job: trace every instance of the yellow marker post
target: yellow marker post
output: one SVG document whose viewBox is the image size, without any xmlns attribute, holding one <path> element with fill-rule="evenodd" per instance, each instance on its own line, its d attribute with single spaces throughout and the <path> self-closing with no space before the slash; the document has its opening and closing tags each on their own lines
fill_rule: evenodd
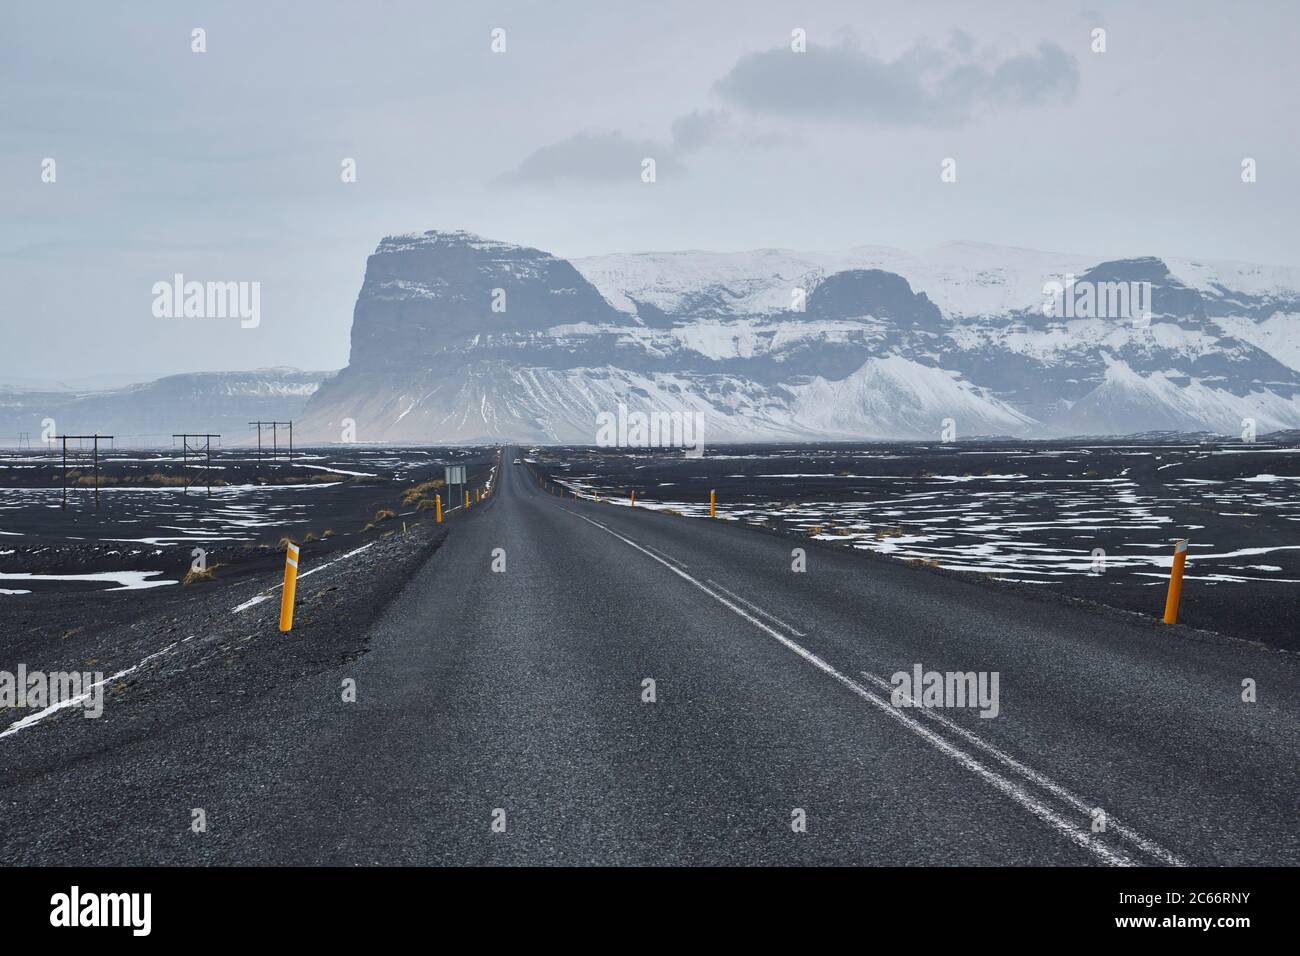
<svg viewBox="0 0 1300 956">
<path fill-rule="evenodd" d="M 292 543 L 288 543 L 286 551 L 286 559 L 280 616 L 280 632 L 288 632 L 292 629 L 294 604 L 296 592 L 296 580 L 298 572 L 299 552 L 299 547 Z"/>
<path fill-rule="evenodd" d="M 1176 624 L 1181 593 L 1181 588 L 1185 565 L 1188 540 L 1183 538 L 1175 544 L 1175 553 L 1171 571 L 1163 622 L 1171 625 Z"/>
<path fill-rule="evenodd" d="M 630 494 L 631 500 L 631 506 L 633 509 L 635 508 L 636 494 L 634 490 Z"/>
<path fill-rule="evenodd" d="M 709 514 L 710 518 L 716 517 L 716 513 L 715 509 L 716 505 L 716 490 L 710 490 Z"/>
<path fill-rule="evenodd" d="M 470 502 L 468 492 L 468 490 L 465 490 L 464 495 L 464 505 L 467 509 L 470 505 Z"/>
<path fill-rule="evenodd" d="M 481 491 L 478 489 L 476 489 L 475 502 L 477 503 L 481 501 Z"/>
<path fill-rule="evenodd" d="M 442 512 L 441 495 L 435 495 L 436 523 L 441 524 L 443 520 Z"/>
</svg>

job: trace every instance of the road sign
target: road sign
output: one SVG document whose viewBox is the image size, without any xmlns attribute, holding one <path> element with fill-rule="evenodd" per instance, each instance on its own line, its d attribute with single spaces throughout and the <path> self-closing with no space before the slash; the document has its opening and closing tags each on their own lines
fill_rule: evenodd
<svg viewBox="0 0 1300 956">
<path fill-rule="evenodd" d="M 449 465 L 445 467 L 445 476 L 444 481 L 446 485 L 462 485 L 466 484 L 466 466 L 462 465 Z"/>
</svg>

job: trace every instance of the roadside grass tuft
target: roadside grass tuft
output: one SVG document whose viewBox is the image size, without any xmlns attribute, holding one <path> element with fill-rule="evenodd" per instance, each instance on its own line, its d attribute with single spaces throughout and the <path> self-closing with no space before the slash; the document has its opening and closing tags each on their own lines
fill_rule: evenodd
<svg viewBox="0 0 1300 956">
<path fill-rule="evenodd" d="M 182 580 L 182 586 L 188 586 L 203 581 L 208 581 L 215 580 L 215 570 L 222 565 L 216 564 L 211 564 L 204 570 L 196 570 L 192 568 L 188 571 Z"/>
<path fill-rule="evenodd" d="M 161 473 L 155 472 L 141 478 L 140 483 L 153 486 L 174 487 L 183 486 L 186 482 L 185 477 L 176 475 L 165 475 Z M 214 481 L 214 485 L 218 482 Z"/>
<path fill-rule="evenodd" d="M 444 481 L 440 479 L 434 479 L 416 485 L 408 489 L 402 494 L 401 503 L 408 507 L 426 498 L 429 492 L 444 487 Z"/>
</svg>

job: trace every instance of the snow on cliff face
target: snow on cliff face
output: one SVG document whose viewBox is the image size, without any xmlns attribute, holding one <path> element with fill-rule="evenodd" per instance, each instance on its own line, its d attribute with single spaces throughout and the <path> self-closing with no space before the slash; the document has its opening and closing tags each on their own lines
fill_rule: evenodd
<svg viewBox="0 0 1300 956">
<path fill-rule="evenodd" d="M 1253 419 L 1260 433 L 1292 427 L 1300 413 L 1300 395 L 1287 399 L 1262 389 L 1239 396 L 1197 379 L 1180 386 L 1177 374 L 1155 372 L 1142 376 L 1122 362 L 1112 362 L 1108 367 L 1102 384 L 1070 409 L 1064 420 L 1068 431 L 1077 434 L 1121 434 L 1133 431 L 1133 423 L 1140 423 L 1143 431 L 1193 431 L 1206 430 L 1226 434 L 1239 433 L 1245 419 Z"/>
<path fill-rule="evenodd" d="M 1229 316 L 1216 319 L 1216 324 L 1225 334 L 1256 347 L 1269 354 L 1293 370 L 1300 371 L 1300 313 L 1277 313 L 1260 322 L 1244 316 Z"/>
<path fill-rule="evenodd" d="M 825 276 L 851 269 L 878 269 L 900 275 L 953 318 L 997 316 L 1041 308 L 1045 298 L 1044 284 L 1070 275 L 1083 276 L 1102 259 L 968 242 L 953 242 L 916 252 L 866 245 L 841 252 L 809 253 L 770 249 L 736 253 L 688 252 L 607 255 L 573 259 L 573 265 L 616 309 L 633 315 L 639 302 L 670 313 L 690 313 L 696 305 L 716 299 L 727 303 L 730 315 L 766 314 L 790 309 L 793 288 L 811 288 Z M 1233 293 L 1279 302 L 1296 301 L 1300 294 L 1300 269 L 1233 262 L 1166 259 L 1170 274 L 1188 287 L 1213 296 Z"/>
<path fill-rule="evenodd" d="M 1025 433 L 1036 422 L 961 379 L 956 373 L 919 364 L 895 355 L 867 361 L 858 371 L 836 382 L 820 378 L 792 388 L 796 400 L 792 410 L 795 421 L 814 423 L 823 435 L 845 438 L 860 436 L 863 421 L 872 422 L 877 437 L 938 440 L 950 423 L 955 437 Z M 955 434 L 958 427 L 968 430 L 967 434 Z"/>
<path fill-rule="evenodd" d="M 546 368 L 485 365 L 469 367 L 440 377 L 403 383 L 379 406 L 371 404 L 381 395 L 373 385 L 359 390 L 362 402 L 346 400 L 326 411 L 328 428 L 361 413 L 367 424 L 357 435 L 367 441 L 406 441 L 437 432 L 440 441 L 482 441 L 505 440 L 593 444 L 598 439 L 598 415 L 616 414 L 621 404 L 631 412 L 702 414 L 704 443 L 822 438 L 857 441 L 865 437 L 939 440 L 949 418 L 977 434 L 1005 434 L 1025 431 L 1032 421 L 951 373 L 893 357 L 866 362 L 856 373 L 836 382 L 817 377 L 805 383 L 771 387 L 729 374 L 646 373 L 614 368 Z M 870 422 L 870 436 L 864 434 L 864 422 Z"/>
<path fill-rule="evenodd" d="M 829 275 L 849 270 L 876 269 L 901 276 L 951 317 L 997 315 L 1039 307 L 1043 299 L 1043 285 L 1052 278 L 1085 272 L 1097 259 L 1008 249 L 974 243 L 951 243 L 917 253 L 884 247 L 862 246 L 844 252 L 808 253 L 772 249 L 741 253 L 686 252 L 609 255 L 575 259 L 572 264 L 620 311 L 635 313 L 638 302 L 666 312 L 688 314 L 717 302 L 733 315 L 767 314 L 790 309 L 794 288 L 809 290 Z"/>
<path fill-rule="evenodd" d="M 1279 300 L 1294 300 L 1300 287 L 1300 269 L 1289 267 L 1260 265 L 1230 261 L 1205 261 L 1173 258 L 1164 260 L 1173 274 L 1190 287 L 1209 293 L 1225 290 L 1248 296 Z"/>
<path fill-rule="evenodd" d="M 971 243 L 951 243 L 920 252 L 866 246 L 835 253 L 768 249 L 742 253 L 682 252 L 609 255 L 566 261 L 548 253 L 459 232 L 428 232 L 384 239 L 370 258 L 355 313 L 351 365 L 312 397 L 304 425 L 332 439 L 342 418 L 355 419 L 361 440 L 465 440 L 594 441 L 596 415 L 617 409 L 702 412 L 713 440 L 936 437 L 950 418 L 959 436 L 1123 433 L 1172 428 L 1236 433 L 1247 416 L 1262 430 L 1300 426 L 1300 270 L 1151 258 L 1111 261 Z M 1045 285 L 1072 277 L 1087 284 L 1150 282 L 1150 321 L 1044 315 Z"/>
</svg>

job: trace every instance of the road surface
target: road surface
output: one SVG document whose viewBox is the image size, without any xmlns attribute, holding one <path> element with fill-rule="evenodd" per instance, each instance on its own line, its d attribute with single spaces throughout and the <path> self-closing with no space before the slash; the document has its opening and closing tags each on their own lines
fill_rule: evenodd
<svg viewBox="0 0 1300 956">
<path fill-rule="evenodd" d="M 268 695 L 236 722 L 169 726 L 41 781 L 9 781 L 4 801 L 30 822 L 35 798 L 57 835 L 30 842 L 9 834 L 25 862 L 441 864 L 1050 864 L 1070 865 L 1295 864 L 1300 861 L 1300 660 L 1250 645 L 1170 631 L 1154 623 L 974 584 L 925 570 L 808 544 L 805 571 L 793 571 L 800 542 L 731 525 L 548 495 L 507 448 L 495 495 L 459 522 L 374 626 L 368 655 Z M 891 703 L 891 674 L 924 670 L 998 673 L 998 715 L 987 719 L 971 708 L 899 708 Z M 189 815 L 203 807 L 208 832 L 192 834 Z M 342 701 L 343 680 L 356 680 L 357 701 Z M 1256 702 L 1241 700 L 1245 679 L 1256 681 Z"/>
</svg>

